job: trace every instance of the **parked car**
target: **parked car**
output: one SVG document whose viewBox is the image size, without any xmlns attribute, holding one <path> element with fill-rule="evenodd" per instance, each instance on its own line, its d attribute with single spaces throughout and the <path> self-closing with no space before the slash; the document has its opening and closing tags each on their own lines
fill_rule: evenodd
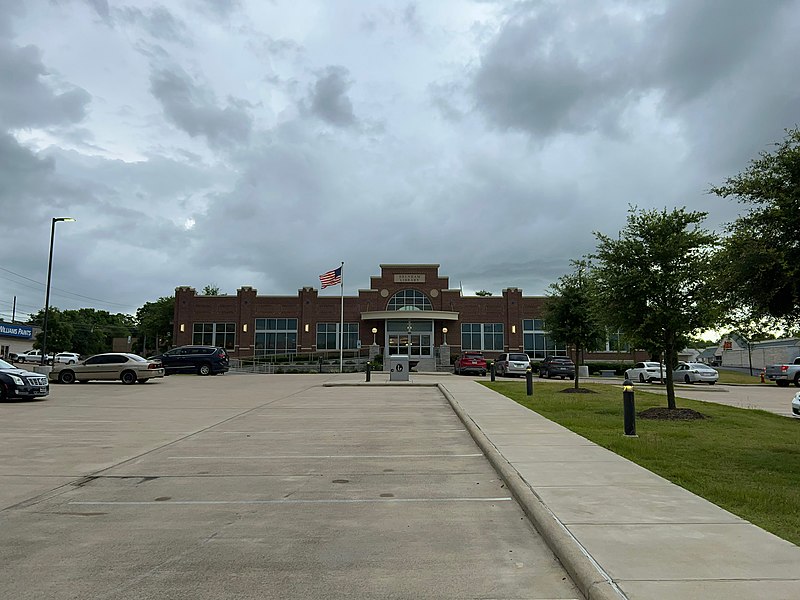
<svg viewBox="0 0 800 600">
<path fill-rule="evenodd" d="M 495 374 L 498 376 L 512 376 L 525 375 L 530 366 L 531 368 L 529 355 L 522 353 L 503 353 L 498 356 L 495 362 Z"/>
<path fill-rule="evenodd" d="M 128 353 L 105 353 L 92 356 L 83 361 L 76 364 L 59 364 L 55 365 L 49 376 L 50 380 L 68 384 L 76 381 L 83 382 L 94 380 L 120 380 L 123 384 L 144 383 L 153 378 L 163 377 L 165 373 L 161 362 L 156 360 L 149 360 L 137 355 Z"/>
<path fill-rule="evenodd" d="M 792 411 L 794 415 L 800 417 L 800 391 L 797 392 L 792 400 Z"/>
<path fill-rule="evenodd" d="M 67 364 L 75 364 L 80 361 L 80 355 L 76 353 L 64 352 L 55 355 L 54 360 L 54 364 L 62 363 Z"/>
<path fill-rule="evenodd" d="M 188 345 L 175 348 L 151 358 L 162 361 L 166 374 L 181 373 L 196 373 L 200 375 L 214 375 L 227 372 L 229 368 L 229 357 L 225 349 L 221 347 L 200 345 Z"/>
<path fill-rule="evenodd" d="M 555 377 L 575 379 L 575 364 L 569 357 L 559 356 L 548 356 L 540 363 L 538 376 L 550 378 Z"/>
<path fill-rule="evenodd" d="M 0 360 L 0 401 L 13 398 L 30 399 L 40 397 L 46 397 L 49 393 L 49 385 L 46 376 L 19 368 L 3 360 Z"/>
<path fill-rule="evenodd" d="M 800 387 L 800 357 L 796 357 L 791 364 L 782 364 L 768 365 L 765 370 L 766 377 L 771 381 L 775 381 L 778 386 L 782 387 L 786 387 L 792 382 L 796 387 Z"/>
<path fill-rule="evenodd" d="M 703 363 L 687 363 L 681 362 L 673 371 L 673 380 L 683 382 L 689 384 L 698 382 L 713 385 L 719 380 L 719 372 Z"/>
<path fill-rule="evenodd" d="M 665 365 L 657 362 L 650 362 L 646 361 L 636 363 L 633 368 L 626 370 L 624 374 L 625 378 L 634 381 L 639 381 L 640 383 L 657 381 L 661 381 L 664 376 L 668 375 L 669 371 Z"/>
<path fill-rule="evenodd" d="M 41 350 L 32 350 L 22 353 L 18 353 L 15 362 L 22 363 L 41 364 L 42 360 L 42 355 Z M 53 354 L 48 355 L 47 364 L 51 364 L 53 359 Z"/>
<path fill-rule="evenodd" d="M 454 365 L 454 373 L 457 374 L 470 373 L 470 372 L 485 376 L 487 372 L 487 364 L 484 356 L 482 352 L 472 351 L 466 351 L 456 358 Z"/>
</svg>

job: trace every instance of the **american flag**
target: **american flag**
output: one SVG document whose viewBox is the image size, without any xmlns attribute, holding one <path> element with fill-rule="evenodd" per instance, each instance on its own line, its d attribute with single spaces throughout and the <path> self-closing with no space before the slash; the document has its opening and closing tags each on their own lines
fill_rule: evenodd
<svg viewBox="0 0 800 600">
<path fill-rule="evenodd" d="M 327 272 L 319 276 L 321 284 L 321 288 L 323 289 L 327 287 L 341 284 L 342 280 L 342 268 L 341 266 L 333 270 Z"/>
</svg>

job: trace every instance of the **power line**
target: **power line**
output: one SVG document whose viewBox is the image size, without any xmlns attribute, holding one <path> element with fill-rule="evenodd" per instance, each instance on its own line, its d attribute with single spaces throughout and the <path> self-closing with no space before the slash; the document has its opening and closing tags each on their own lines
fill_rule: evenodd
<svg viewBox="0 0 800 600">
<path fill-rule="evenodd" d="M 113 306 L 117 306 L 130 309 L 131 305 L 128 305 L 91 297 L 79 294 L 51 286 L 51 295 L 55 290 L 62 293 L 53 295 L 61 295 L 66 294 L 80 298 L 94 301 Z M 44 288 L 45 284 L 0 266 L 0 270 L 4 271 L 13 275 L 34 283 Z M 32 289 L 37 289 L 10 279 L 2 278 Z"/>
</svg>

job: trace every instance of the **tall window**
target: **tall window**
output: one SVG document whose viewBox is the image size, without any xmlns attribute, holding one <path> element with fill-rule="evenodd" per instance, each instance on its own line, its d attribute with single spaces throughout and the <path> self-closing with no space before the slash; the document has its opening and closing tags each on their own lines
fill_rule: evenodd
<svg viewBox="0 0 800 600">
<path fill-rule="evenodd" d="M 341 323 L 317 323 L 317 327 L 316 342 L 318 350 L 338 350 L 339 328 Z M 358 343 L 359 323 L 344 323 L 343 336 L 343 349 L 357 349 Z"/>
<path fill-rule="evenodd" d="M 255 355 L 276 354 L 297 354 L 297 326 L 298 320 L 293 318 L 264 318 L 255 320 Z"/>
<path fill-rule="evenodd" d="M 504 327 L 502 323 L 463 323 L 461 327 L 461 344 L 462 350 L 495 350 L 502 351 L 504 348 Z"/>
<path fill-rule="evenodd" d="M 388 311 L 408 310 L 433 310 L 433 306 L 427 296 L 418 290 L 410 289 L 405 289 L 395 294 L 389 301 L 387 308 Z"/>
<path fill-rule="evenodd" d="M 630 352 L 630 344 L 626 342 L 623 333 L 619 331 L 608 331 L 607 333 L 606 340 L 600 343 L 599 347 L 592 349 L 592 351 L 601 352 Z"/>
<path fill-rule="evenodd" d="M 236 332 L 236 323 L 194 323 L 192 343 L 196 345 L 206 345 L 223 347 L 228 350 L 234 349 Z"/>
<path fill-rule="evenodd" d="M 537 360 L 543 359 L 547 356 L 567 356 L 567 349 L 565 345 L 557 345 L 548 334 L 543 319 L 525 319 L 523 322 L 523 338 L 524 350 L 532 359 Z"/>
</svg>

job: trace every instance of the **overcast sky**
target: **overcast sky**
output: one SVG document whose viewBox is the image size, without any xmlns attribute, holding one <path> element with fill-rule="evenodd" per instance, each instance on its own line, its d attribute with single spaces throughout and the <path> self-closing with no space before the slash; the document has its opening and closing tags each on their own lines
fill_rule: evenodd
<svg viewBox="0 0 800 600">
<path fill-rule="evenodd" d="M 175 286 L 216 284 L 226 294 L 248 284 L 264 295 L 295 295 L 302 286 L 319 286 L 318 275 L 345 262 L 345 294 L 354 295 L 384 263 L 438 263 L 454 288 L 462 284 L 465 294 L 520 286 L 526 295 L 540 295 L 577 258 L 595 249 L 594 230 L 613 235 L 624 225 L 628 208 L 686 207 L 709 212 L 708 227 L 716 228 L 735 217 L 742 206 L 707 194 L 800 121 L 800 0 L 529 1 L 432 0 L 424 2 L 365 0 L 0 0 L 0 317 L 9 320 L 15 295 L 18 319 L 43 308 L 51 217 L 75 217 L 56 228 L 51 305 L 64 309 L 86 307 L 131 314 L 144 303 L 173 293 Z"/>
</svg>

